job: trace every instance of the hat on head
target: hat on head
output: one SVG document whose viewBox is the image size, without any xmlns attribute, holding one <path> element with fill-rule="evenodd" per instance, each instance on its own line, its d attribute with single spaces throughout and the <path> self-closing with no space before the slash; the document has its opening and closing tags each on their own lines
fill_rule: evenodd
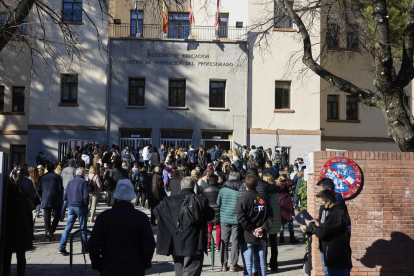
<svg viewBox="0 0 414 276">
<path fill-rule="evenodd" d="M 38 169 L 40 170 L 44 170 L 44 167 L 42 165 L 38 165 L 37 168 Z"/>
<path fill-rule="evenodd" d="M 133 186 L 129 179 L 123 179 L 118 181 L 115 192 L 113 196 L 115 199 L 129 201 L 133 200 L 136 197 Z"/>
</svg>

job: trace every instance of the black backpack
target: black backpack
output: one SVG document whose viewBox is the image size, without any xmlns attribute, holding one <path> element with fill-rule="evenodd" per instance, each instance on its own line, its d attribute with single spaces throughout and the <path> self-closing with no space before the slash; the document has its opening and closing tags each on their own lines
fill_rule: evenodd
<svg viewBox="0 0 414 276">
<path fill-rule="evenodd" d="M 264 152 L 258 152 L 257 157 L 257 163 L 261 166 L 263 165 L 264 161 Z"/>
<path fill-rule="evenodd" d="M 91 178 L 93 179 L 89 179 L 88 182 L 89 192 L 95 192 L 97 188 L 97 186 L 95 186 L 93 181 L 96 175 L 96 174 Z"/>
<path fill-rule="evenodd" d="M 203 209 L 201 205 L 200 201 L 197 195 L 194 194 L 187 196 L 183 199 L 180 210 L 177 226 L 177 232 L 181 232 L 187 229 L 183 229 L 183 220 L 186 219 L 189 225 L 188 229 L 191 225 L 195 225 L 201 223 L 203 220 L 204 216 Z"/>
</svg>

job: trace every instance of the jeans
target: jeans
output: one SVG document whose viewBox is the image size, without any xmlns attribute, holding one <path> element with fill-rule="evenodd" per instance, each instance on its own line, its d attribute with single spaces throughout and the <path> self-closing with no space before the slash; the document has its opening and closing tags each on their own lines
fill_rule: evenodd
<svg viewBox="0 0 414 276">
<path fill-rule="evenodd" d="M 329 276 L 349 276 L 350 274 L 351 268 L 343 269 L 337 269 L 327 268 Z"/>
<path fill-rule="evenodd" d="M 45 230 L 46 234 L 48 233 L 52 234 L 55 232 L 60 220 L 61 209 L 44 208 L 43 210 L 44 212 Z M 54 216 L 53 221 L 51 224 L 51 219 L 52 211 Z"/>
<path fill-rule="evenodd" d="M 149 160 L 144 160 L 144 165 L 148 170 L 149 164 Z"/>
<path fill-rule="evenodd" d="M 88 208 L 90 213 L 90 217 L 91 221 L 94 221 L 95 217 L 97 202 L 98 204 L 99 195 L 94 194 L 90 194 L 89 197 L 89 204 Z"/>
<path fill-rule="evenodd" d="M 67 240 L 77 218 L 79 219 L 80 228 L 83 229 L 87 229 L 87 222 L 88 208 L 87 206 L 84 206 L 80 207 L 69 207 L 68 215 L 67 224 L 62 234 L 60 242 L 59 250 L 63 250 L 66 248 Z M 87 234 L 86 232 L 82 232 L 82 238 L 84 242 L 84 247 L 87 251 L 88 248 L 87 239 Z"/>
<path fill-rule="evenodd" d="M 141 188 L 141 191 L 136 193 L 137 195 L 135 203 L 135 206 L 138 206 L 139 204 L 139 199 L 141 199 L 142 207 L 145 207 L 145 203 L 147 199 L 146 191 L 145 188 Z"/>
<path fill-rule="evenodd" d="M 324 275 L 327 276 L 329 276 L 328 269 L 325 264 L 324 259 L 324 253 L 321 251 L 320 251 L 322 263 Z"/>
<path fill-rule="evenodd" d="M 272 166 L 275 170 L 279 172 L 279 165 L 277 164 L 273 164 L 273 166 Z"/>
<path fill-rule="evenodd" d="M 156 217 L 153 212 L 154 209 L 160 204 L 160 200 L 158 199 L 149 199 L 150 206 L 151 210 L 151 224 L 155 224 L 156 222 Z"/>
<path fill-rule="evenodd" d="M 258 262 L 260 266 L 257 272 L 259 276 L 264 276 L 266 275 L 267 267 L 265 258 L 266 242 L 267 241 L 260 241 L 262 242 L 250 243 L 246 243 L 240 244 L 241 254 L 242 252 L 242 257 L 244 265 L 244 275 L 248 275 L 250 276 L 252 275 L 253 265 L 253 257 L 255 262 Z"/>
<path fill-rule="evenodd" d="M 26 265 L 25 250 L 17 250 L 16 252 L 17 266 L 17 276 L 24 276 L 25 274 Z M 10 250 L 6 250 L 4 251 L 3 262 L 3 273 L 0 273 L 1 275 L 6 276 L 10 276 L 11 270 L 12 255 L 12 251 Z"/>
<path fill-rule="evenodd" d="M 216 247 L 219 248 L 220 246 L 221 233 L 221 229 L 220 224 L 216 224 Z M 212 233 L 214 226 L 214 224 L 212 223 L 207 223 L 208 228 L 208 232 Z M 209 235 L 207 235 L 207 241 L 208 239 L 207 246 L 211 246 L 211 240 Z"/>
<path fill-rule="evenodd" d="M 221 247 L 220 254 L 221 264 L 227 266 L 228 264 L 228 248 L 230 240 L 230 236 L 231 234 L 232 244 L 230 258 L 230 266 L 235 266 L 237 263 L 239 256 L 239 245 L 237 237 L 238 233 L 238 225 L 236 224 L 221 224 Z"/>
<path fill-rule="evenodd" d="M 286 221 L 282 219 L 281 223 L 281 227 L 280 231 L 284 232 L 282 231 L 284 231 L 284 225 L 287 223 L 285 222 L 289 222 L 288 223 L 289 232 L 293 232 L 294 231 L 293 224 L 293 218 L 292 220 Z"/>
</svg>

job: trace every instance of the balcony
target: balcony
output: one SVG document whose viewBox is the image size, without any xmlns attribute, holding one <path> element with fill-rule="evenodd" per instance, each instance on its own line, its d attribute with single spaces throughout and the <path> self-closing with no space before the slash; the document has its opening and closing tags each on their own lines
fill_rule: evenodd
<svg viewBox="0 0 414 276">
<path fill-rule="evenodd" d="M 186 40 L 190 39 L 199 40 L 247 40 L 247 35 L 246 28 L 220 26 L 218 31 L 212 26 L 201 26 L 179 25 L 169 25 L 167 34 L 163 33 L 161 24 L 138 24 L 140 25 L 126 23 L 118 24 L 109 23 L 109 37 L 114 37 L 118 38 L 125 37 L 150 38 L 157 39 L 182 39 Z"/>
</svg>

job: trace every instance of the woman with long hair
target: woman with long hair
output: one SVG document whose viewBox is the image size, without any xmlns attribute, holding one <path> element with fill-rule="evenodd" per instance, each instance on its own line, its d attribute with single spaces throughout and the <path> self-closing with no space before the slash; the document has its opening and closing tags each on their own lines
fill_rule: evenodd
<svg viewBox="0 0 414 276">
<path fill-rule="evenodd" d="M 93 166 L 97 166 L 95 165 L 98 164 L 102 165 L 102 161 L 101 157 L 99 153 L 97 153 L 94 158 L 93 161 Z"/>
<path fill-rule="evenodd" d="M 39 179 L 40 178 L 39 171 L 36 166 L 32 166 L 28 168 L 29 172 L 29 177 L 30 179 L 33 183 L 35 189 L 37 192 L 37 187 Z M 40 213 L 41 205 L 40 203 L 36 208 L 35 211 L 36 217 L 39 217 Z"/>
<path fill-rule="evenodd" d="M 295 244 L 300 242 L 294 237 L 293 220 L 293 216 L 295 216 L 291 197 L 290 192 L 290 188 L 294 185 L 293 181 L 287 178 L 287 175 L 283 174 L 278 178 L 278 183 L 280 187 L 279 198 L 280 207 L 281 211 L 281 221 L 280 236 L 279 243 L 285 243 L 284 236 L 284 227 L 287 222 L 288 226 L 290 235 L 289 243 Z"/>
<path fill-rule="evenodd" d="M 257 165 L 255 161 L 254 160 L 254 156 L 252 155 L 250 155 L 246 165 L 247 169 L 254 168 L 258 167 L 255 165 Z"/>
<path fill-rule="evenodd" d="M 96 205 L 97 205 L 101 190 L 102 190 L 102 183 L 95 166 L 90 166 L 89 170 L 89 174 L 84 178 L 88 181 L 91 180 L 93 185 L 94 189 L 89 191 L 89 205 L 88 207 L 90 215 L 90 222 L 94 222 L 95 221 Z"/>
<path fill-rule="evenodd" d="M 273 214 L 273 221 L 272 226 L 268 233 L 269 235 L 269 240 L 271 248 L 271 256 L 269 266 L 272 271 L 277 271 L 278 267 L 278 263 L 277 259 L 278 255 L 277 238 L 277 234 L 280 229 L 281 225 L 281 213 L 279 199 L 279 193 L 271 193 L 269 200 L 272 208 Z M 263 180 L 271 185 L 277 185 L 275 180 L 271 174 L 267 173 L 263 175 Z"/>
<path fill-rule="evenodd" d="M 34 204 L 37 194 L 32 181 L 29 177 L 30 175 L 29 171 L 27 167 L 22 167 L 20 171 L 19 176 L 16 182 L 20 190 L 28 199 L 30 204 L 31 210 L 34 210 L 36 206 Z M 34 231 L 34 223 L 31 211 L 29 214 L 28 212 L 28 217 L 30 221 L 30 225 L 32 232 L 32 236 L 34 240 L 33 229 Z"/>
<path fill-rule="evenodd" d="M 55 170 L 55 173 L 59 175 L 60 175 L 62 170 L 62 166 L 60 164 L 58 165 L 57 166 Z"/>
</svg>

